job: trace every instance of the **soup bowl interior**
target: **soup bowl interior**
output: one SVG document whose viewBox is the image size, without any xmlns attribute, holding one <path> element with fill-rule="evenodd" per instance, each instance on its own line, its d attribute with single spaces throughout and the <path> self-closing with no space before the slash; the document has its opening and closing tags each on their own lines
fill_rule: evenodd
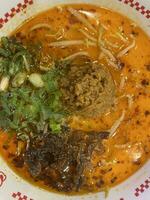
<svg viewBox="0 0 150 200">
<path fill-rule="evenodd" d="M 137 171 L 134 175 L 130 177 L 124 182 L 111 189 L 107 196 L 106 192 L 101 192 L 93 194 L 89 194 L 78 196 L 66 196 L 55 193 L 51 193 L 30 184 L 16 175 L 7 165 L 0 157 L 0 197 L 2 197 L 2 200 L 16 199 L 33 200 L 42 200 L 40 199 L 49 200 L 51 199 L 56 200 L 67 200 L 65 199 L 72 200 L 88 199 L 93 200 L 100 199 L 102 200 L 106 198 L 109 200 L 132 200 L 136 199 L 145 200 L 149 200 L 150 192 L 148 189 L 150 185 L 149 168 L 150 164 L 149 160 L 139 171 Z M 142 0 L 138 2 L 133 0 L 82 0 L 45 0 L 29 0 L 25 1 L 21 0 L 1 0 L 3 6 L 0 7 L 0 15 L 1 19 L 0 24 L 1 28 L 0 32 L 0 36 L 8 35 L 25 21 L 37 14 L 54 6 L 58 6 L 60 4 L 82 3 L 87 3 L 92 4 L 111 9 L 120 13 L 128 17 L 134 21 L 150 36 L 150 7 L 149 0 Z"/>
</svg>

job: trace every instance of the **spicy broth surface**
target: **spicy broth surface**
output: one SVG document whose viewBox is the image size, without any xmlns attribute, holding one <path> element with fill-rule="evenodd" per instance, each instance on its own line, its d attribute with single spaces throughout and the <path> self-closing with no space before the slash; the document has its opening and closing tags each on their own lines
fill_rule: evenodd
<svg viewBox="0 0 150 200">
<path fill-rule="evenodd" d="M 113 186 L 125 180 L 134 173 L 149 159 L 150 153 L 150 88 L 149 84 L 150 70 L 150 39 L 144 32 L 129 19 L 113 11 L 91 5 L 80 4 L 78 5 L 71 5 L 56 7 L 42 13 L 34 17 L 19 28 L 13 35 L 20 39 L 25 45 L 27 41 L 32 44 L 37 42 L 42 43 L 43 47 L 42 51 L 43 55 L 50 55 L 54 58 L 61 59 L 80 51 L 86 51 L 92 60 L 97 62 L 107 67 L 111 73 L 115 82 L 116 88 L 116 99 L 114 109 L 100 116 L 92 117 L 74 116 L 70 117 L 69 122 L 74 130 L 89 131 L 94 131 L 109 130 L 115 122 L 119 119 L 123 111 L 125 115 L 120 125 L 112 136 L 102 142 L 105 148 L 105 152 L 101 155 L 96 154 L 92 160 L 93 166 L 92 170 L 87 170 L 86 175 L 88 179 L 87 185 L 91 186 L 92 191 L 99 191 Z M 100 25 L 104 27 L 104 32 L 102 40 L 106 42 L 106 47 L 116 55 L 131 44 L 134 39 L 136 45 L 124 55 L 119 58 L 121 69 L 113 69 L 115 67 L 108 63 L 106 58 L 101 57 L 100 51 L 98 45 L 94 46 L 89 44 L 84 45 L 80 44 L 63 48 L 55 47 L 48 45 L 53 42 L 65 40 L 85 40 L 85 35 L 79 30 L 84 30 L 88 32 L 84 25 L 71 14 L 66 8 L 71 7 L 77 10 L 91 23 L 94 28 L 98 31 Z M 19 175 L 32 183 L 49 190 L 48 186 L 44 185 L 42 181 L 35 182 L 28 172 L 26 166 L 22 168 L 15 168 L 12 162 L 12 155 L 16 153 L 16 139 L 11 139 L 7 149 L 4 147 L 4 143 L 8 138 L 7 134 L 3 133 L 0 136 L 0 148 L 1 154 L 7 162 L 15 171 Z M 48 29 L 40 28 L 30 32 L 30 30 L 37 24 L 47 24 L 53 29 L 53 33 L 58 33 L 53 37 Z M 97 34 L 90 30 L 91 37 L 97 38 Z M 79 192 L 89 192 L 83 190 Z"/>
</svg>

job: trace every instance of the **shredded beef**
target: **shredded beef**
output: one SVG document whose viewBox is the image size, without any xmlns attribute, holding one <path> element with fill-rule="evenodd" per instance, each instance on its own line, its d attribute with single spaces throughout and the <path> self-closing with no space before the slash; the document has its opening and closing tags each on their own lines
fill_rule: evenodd
<svg viewBox="0 0 150 200">
<path fill-rule="evenodd" d="M 67 192 L 78 191 L 83 189 L 87 189 L 86 179 L 86 175 L 85 173 L 86 169 L 92 165 L 92 156 L 97 152 L 100 156 L 105 150 L 102 144 L 102 140 L 108 138 L 109 134 L 108 132 L 104 132 L 96 133 L 92 132 L 88 133 L 79 131 L 68 131 L 59 135 L 55 134 L 48 133 L 31 141 L 28 148 L 21 156 L 24 160 L 29 172 L 34 179 L 39 180 L 43 180 L 46 185 L 59 191 Z"/>
</svg>

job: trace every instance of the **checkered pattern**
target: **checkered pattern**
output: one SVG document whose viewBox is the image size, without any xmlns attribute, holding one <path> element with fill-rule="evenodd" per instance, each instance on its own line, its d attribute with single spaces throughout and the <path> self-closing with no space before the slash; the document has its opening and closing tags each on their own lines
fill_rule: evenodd
<svg viewBox="0 0 150 200">
<path fill-rule="evenodd" d="M 18 13 L 27 7 L 27 5 L 32 5 L 34 0 L 24 0 L 24 3 L 21 3 L 17 4 L 17 6 L 11 9 L 9 13 L 8 11 L 4 16 L 3 18 L 0 18 L 0 28 L 2 28 L 4 24 L 8 22 L 10 19 L 14 17 L 14 15 Z M 117 0 L 125 4 L 127 4 L 131 7 L 134 8 L 148 19 L 150 18 L 150 10 L 148 10 L 142 5 L 139 4 L 141 3 L 134 0 Z M 134 195 L 137 197 L 147 189 L 150 187 L 150 178 L 146 180 L 145 183 L 140 185 L 140 187 L 136 188 L 135 191 Z M 32 200 L 34 199 L 30 199 L 25 195 L 23 195 L 19 192 L 15 193 L 13 193 L 12 196 L 14 199 L 21 200 Z M 6 179 L 7 178 L 1 175 L 3 174 L 0 174 L 1 180 L 2 178 L 4 182 Z M 125 200 L 124 198 L 120 198 L 120 200 Z"/>
<path fill-rule="evenodd" d="M 140 4 L 141 3 L 134 0 L 117 0 L 125 4 L 131 5 L 129 6 L 134 8 L 148 19 L 150 18 L 150 10 L 147 10 L 144 6 Z"/>
<path fill-rule="evenodd" d="M 1 170 L 0 172 L 0 188 L 2 186 L 5 181 L 7 177 Z"/>
<path fill-rule="evenodd" d="M 15 7 L 10 10 L 10 12 L 7 12 L 4 17 L 5 18 L 0 18 L 0 28 L 2 28 L 4 24 L 8 22 L 10 18 L 11 19 L 16 13 L 20 13 L 19 12 L 27 7 L 27 5 L 29 5 L 33 4 L 33 1 L 35 0 L 24 0 L 24 3 L 20 3 Z M 125 4 L 127 4 L 134 8 L 148 19 L 150 18 L 150 10 L 147 10 L 144 6 L 140 4 L 141 3 L 134 0 L 117 0 Z"/>
<path fill-rule="evenodd" d="M 150 188 L 150 176 L 149 179 L 148 179 L 143 183 L 145 184 L 141 184 L 138 188 L 135 189 L 135 193 L 133 194 L 137 197 L 141 195 L 140 194 L 144 192 L 146 189 Z"/>
<path fill-rule="evenodd" d="M 29 199 L 26 195 L 22 196 L 23 195 L 19 192 L 15 193 L 13 193 L 12 196 L 14 199 L 21 200 L 32 200 L 34 199 Z"/>
<path fill-rule="evenodd" d="M 8 12 L 5 14 L 3 18 L 0 18 L 0 28 L 2 28 L 4 24 L 8 22 L 9 20 L 15 16 L 15 14 L 19 13 L 20 11 L 25 9 L 27 6 L 28 5 L 29 5 L 33 4 L 33 0 L 24 0 L 24 2 L 22 3 L 17 4 L 17 6 L 13 8 Z"/>
</svg>

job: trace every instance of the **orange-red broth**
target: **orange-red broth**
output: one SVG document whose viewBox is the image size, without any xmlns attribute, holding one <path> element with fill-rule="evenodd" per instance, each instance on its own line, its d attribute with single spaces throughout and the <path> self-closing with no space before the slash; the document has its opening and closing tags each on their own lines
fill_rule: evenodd
<svg viewBox="0 0 150 200">
<path fill-rule="evenodd" d="M 119 60 L 125 65 L 122 70 L 115 70 L 111 65 L 110 67 L 104 58 L 99 62 L 108 66 L 116 83 L 117 88 L 119 88 L 122 77 L 125 77 L 125 84 L 117 93 L 119 99 L 115 109 L 111 112 L 101 117 L 97 117 L 93 119 L 85 119 L 77 117 L 73 117 L 71 120 L 71 124 L 73 128 L 89 131 L 89 130 L 93 130 L 97 131 L 109 129 L 112 125 L 120 116 L 122 111 L 125 110 L 125 117 L 123 121 L 114 136 L 103 142 L 107 150 L 102 156 L 96 156 L 93 161 L 95 167 L 92 171 L 88 172 L 89 179 L 94 186 L 95 179 L 92 177 L 103 177 L 104 183 L 103 187 L 105 188 L 111 187 L 125 180 L 139 169 L 150 157 L 150 89 L 149 84 L 145 85 L 144 80 L 149 81 L 150 75 L 150 39 L 144 32 L 129 19 L 113 11 L 91 5 L 81 4 L 83 5 L 70 5 L 74 8 L 86 13 L 87 18 L 96 29 L 100 22 L 106 29 L 104 37 L 113 43 L 116 43 L 120 46 L 124 44 L 122 40 L 111 35 L 118 31 L 118 27 L 122 27 L 124 34 L 129 38 L 129 42 L 132 41 L 132 37 L 135 37 L 136 46 Z M 88 47 L 84 45 L 72 46 L 68 48 L 53 48 L 46 45 L 51 42 L 56 41 L 56 37 L 46 37 L 47 31 L 46 29 L 38 29 L 29 34 L 27 34 L 34 25 L 41 23 L 47 23 L 56 31 L 61 30 L 62 32 L 61 37 L 66 39 L 73 40 L 84 39 L 84 36 L 78 30 L 84 26 L 67 11 L 67 6 L 53 8 L 34 17 L 24 24 L 13 33 L 21 38 L 23 42 L 30 41 L 40 41 L 44 46 L 43 54 L 49 54 L 56 58 L 61 58 L 67 56 L 80 50 L 87 51 L 93 60 L 97 60 L 99 53 L 98 47 Z M 10 139 L 9 148 L 4 148 L 4 145 L 8 138 L 7 134 L 3 133 L 0 136 L 0 151 L 2 156 L 15 172 L 30 182 L 46 189 L 49 189 L 41 182 L 34 182 L 25 167 L 22 169 L 14 167 L 11 161 L 12 159 L 11 155 L 16 153 L 16 143 L 14 138 Z M 129 108 L 128 97 L 122 97 L 120 96 L 133 95 L 132 104 Z M 117 53 L 116 49 L 112 47 L 112 50 Z"/>
</svg>

